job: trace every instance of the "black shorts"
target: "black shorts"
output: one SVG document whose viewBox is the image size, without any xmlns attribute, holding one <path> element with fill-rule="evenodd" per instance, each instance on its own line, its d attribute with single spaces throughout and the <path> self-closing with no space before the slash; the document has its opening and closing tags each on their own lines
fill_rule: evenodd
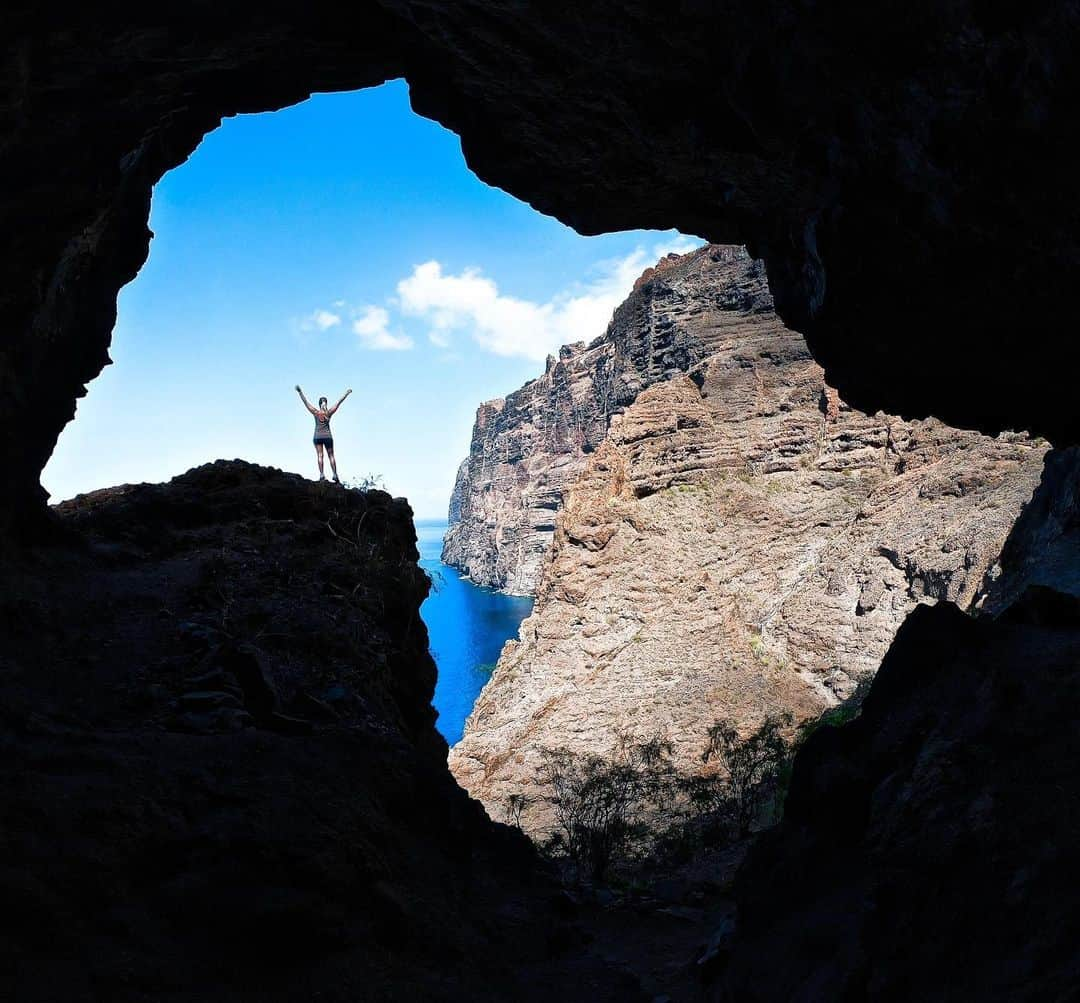
<svg viewBox="0 0 1080 1003">
<path fill-rule="evenodd" d="M 321 445 L 329 449 L 333 450 L 333 438 L 327 438 L 321 439 L 316 437 L 313 441 L 314 445 L 318 446 Z"/>
</svg>

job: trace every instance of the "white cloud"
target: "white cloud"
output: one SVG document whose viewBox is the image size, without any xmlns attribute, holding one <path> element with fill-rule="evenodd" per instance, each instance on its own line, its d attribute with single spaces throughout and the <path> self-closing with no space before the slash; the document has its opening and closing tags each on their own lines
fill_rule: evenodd
<svg viewBox="0 0 1080 1003">
<path fill-rule="evenodd" d="M 300 330 L 309 331 L 313 330 L 324 331 L 341 324 L 341 315 L 324 309 L 316 309 L 300 322 Z"/>
<path fill-rule="evenodd" d="M 653 256 L 658 259 L 670 253 L 683 255 L 703 245 L 701 239 L 682 234 L 676 234 L 672 239 L 659 242 L 653 248 Z"/>
<path fill-rule="evenodd" d="M 448 275 L 439 261 L 433 259 L 414 267 L 412 273 L 396 284 L 397 296 L 384 302 L 405 317 L 414 318 L 428 326 L 427 339 L 434 347 L 445 350 L 453 346 L 453 332 L 466 332 L 483 348 L 495 354 L 541 360 L 567 342 L 590 341 L 604 332 L 616 307 L 626 298 L 640 274 L 668 253 L 685 253 L 700 245 L 700 240 L 679 234 L 646 248 L 641 246 L 624 257 L 602 261 L 593 268 L 591 278 L 541 303 L 501 293 L 495 281 L 476 268 Z M 340 298 L 332 303 L 335 310 L 317 309 L 301 324 L 302 329 L 325 331 L 342 323 L 342 313 L 349 315 L 352 329 L 366 348 L 374 350 L 411 350 L 413 339 L 399 329 L 392 332 L 390 312 L 385 306 L 369 305 L 356 309 Z"/>
<path fill-rule="evenodd" d="M 352 323 L 352 329 L 359 337 L 364 346 L 373 350 L 407 350 L 413 347 L 412 338 L 400 333 L 394 334 L 389 331 L 389 315 L 386 309 L 369 304 L 361 310 Z"/>
<path fill-rule="evenodd" d="M 543 304 L 503 294 L 495 282 L 477 269 L 467 269 L 457 274 L 446 274 L 438 261 L 431 260 L 414 267 L 412 274 L 398 283 L 397 290 L 401 312 L 430 324 L 428 339 L 440 348 L 448 344 L 450 331 L 468 330 L 476 342 L 494 354 L 542 360 L 565 343 L 596 338 L 603 333 L 616 307 L 625 299 L 643 270 L 668 252 L 686 253 L 701 242 L 681 235 L 674 239 L 655 245 L 651 254 L 641 247 L 625 257 L 600 263 L 595 278 L 580 288 L 560 294 Z"/>
</svg>

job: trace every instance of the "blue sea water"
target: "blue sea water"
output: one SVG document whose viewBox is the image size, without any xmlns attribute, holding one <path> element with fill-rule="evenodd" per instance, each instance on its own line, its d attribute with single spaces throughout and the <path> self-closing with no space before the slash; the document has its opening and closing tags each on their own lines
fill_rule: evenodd
<svg viewBox="0 0 1080 1003">
<path fill-rule="evenodd" d="M 508 596 L 474 585 L 440 560 L 442 540 L 448 526 L 443 522 L 418 521 L 416 526 L 421 567 L 433 578 L 433 590 L 420 609 L 429 633 L 430 648 L 438 669 L 434 705 L 439 714 L 437 728 L 452 746 L 461 738 L 465 721 L 490 674 L 506 640 L 517 636 L 518 625 L 532 611 L 533 599 Z"/>
</svg>

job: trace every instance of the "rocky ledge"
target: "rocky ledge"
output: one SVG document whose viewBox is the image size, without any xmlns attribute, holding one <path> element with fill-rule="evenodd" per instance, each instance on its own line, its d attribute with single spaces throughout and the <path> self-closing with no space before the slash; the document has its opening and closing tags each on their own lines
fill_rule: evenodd
<svg viewBox="0 0 1080 1003">
<path fill-rule="evenodd" d="M 950 428 L 932 420 L 909 422 L 884 414 L 868 416 L 848 408 L 827 384 L 800 336 L 784 328 L 769 308 L 766 282 L 744 251 L 708 247 L 645 278 L 605 337 L 586 350 L 593 359 L 645 359 L 621 372 L 652 375 L 588 455 L 574 455 L 580 472 L 568 489 L 541 572 L 535 609 L 504 652 L 449 759 L 454 775 L 500 819 L 510 794 L 537 794 L 536 773 L 545 747 L 604 755 L 618 731 L 667 733 L 687 770 L 697 764 L 708 725 L 722 716 L 749 730 L 770 713 L 792 712 L 796 724 L 843 700 L 874 673 L 900 624 L 916 605 L 944 600 L 968 609 L 979 603 L 1010 529 L 1039 481 L 1046 446 L 1019 434 L 994 438 Z M 477 484 L 475 509 L 527 516 L 533 473 L 567 461 L 537 448 L 488 458 L 517 431 L 526 440 L 536 424 L 504 421 L 512 396 L 494 420 L 497 434 L 477 426 L 484 476 Z M 657 355 L 653 304 L 671 304 L 663 327 L 665 346 L 690 345 L 650 370 Z M 524 814 L 525 827 L 542 832 L 548 820 L 542 800 Z M 568 375 L 581 352 L 560 363 Z M 600 380 L 577 381 L 595 392 Z M 535 400 L 532 383 L 520 395 Z"/>
</svg>

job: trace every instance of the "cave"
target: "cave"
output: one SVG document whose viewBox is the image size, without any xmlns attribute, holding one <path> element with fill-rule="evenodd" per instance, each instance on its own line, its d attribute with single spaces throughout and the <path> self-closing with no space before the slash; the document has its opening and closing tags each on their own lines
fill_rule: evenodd
<svg viewBox="0 0 1080 1003">
<path fill-rule="evenodd" d="M 296 716 L 261 694 L 249 651 L 188 636 L 204 674 L 232 673 L 268 729 L 253 741 L 231 739 L 220 762 L 197 762 L 169 737 L 94 732 L 95 673 L 108 670 L 104 649 L 89 650 L 77 681 L 59 663 L 39 678 L 27 671 L 34 634 L 62 636 L 64 624 L 34 616 L 58 566 L 41 549 L 85 532 L 121 563 L 128 545 L 210 548 L 226 523 L 250 535 L 239 495 L 257 481 L 262 533 L 287 520 L 286 546 L 302 546 L 317 515 L 303 492 L 227 465 L 196 473 L 171 496 L 151 489 L 109 499 L 58 528 L 37 479 L 78 399 L 106 363 L 118 292 L 146 260 L 151 187 L 227 115 L 280 108 L 319 92 L 361 89 L 404 76 L 416 111 L 454 130 L 476 175 L 583 232 L 672 227 L 720 243 L 744 244 L 766 264 L 777 307 L 850 405 L 986 431 L 1026 430 L 1052 443 L 1042 483 L 1006 545 L 1003 579 L 985 616 L 971 621 L 946 605 L 914 613 L 891 648 L 859 720 L 807 744 L 796 762 L 786 820 L 757 846 L 738 877 L 738 922 L 717 950 L 721 972 L 702 990 L 716 999 L 1064 999 L 1076 994 L 1078 913 L 1065 878 L 1076 866 L 1075 688 L 1079 429 L 1072 388 L 1080 351 L 1070 333 L 1080 202 L 1066 153 L 1077 139 L 1077 14 L 1067 3 L 855 5 L 752 3 L 652 5 L 383 1 L 341 9 L 332 4 L 42 9 L 18 2 L 5 15 L 3 345 L 0 391 L 5 478 L 0 494 L 5 609 L 4 710 L 6 857 L 1 874 L 10 904 L 0 955 L 20 972 L 9 985 L 23 999 L 247 998 L 243 980 L 260 971 L 260 998 L 416 998 L 454 971 L 443 998 L 475 998 L 478 983 L 461 958 L 491 958 L 499 993 L 512 996 L 522 977 L 575 987 L 580 998 L 626 998 L 624 972 L 576 972 L 544 931 L 573 909 L 533 871 L 527 847 L 487 821 L 451 780 L 429 716 L 432 672 L 403 607 L 388 612 L 362 657 L 413 668 L 366 685 L 356 722 L 377 706 L 393 726 L 356 742 L 339 734 L 295 760 L 280 744 Z M 320 775 L 328 804 L 347 804 L 349 772 L 366 753 L 379 766 L 365 793 L 382 823 L 364 831 L 364 867 L 322 835 L 361 824 L 354 804 L 316 823 L 303 780 Z M 407 512 L 376 492 L 362 504 L 385 558 L 402 568 L 415 558 Z M 66 585 L 74 617 L 101 597 Z M 424 586 L 404 569 L 397 594 L 416 599 Z M 228 806 L 238 796 L 260 823 L 247 829 Z M 262 564 L 239 587 L 251 590 L 280 572 Z M 67 649 L 105 640 L 68 629 Z M 434 852 L 422 837 L 433 826 L 448 836 Z M 211 957 L 205 984 L 189 967 Z M 290 954 L 288 977 L 266 968 Z M 438 919 L 453 914 L 459 932 L 449 936 Z M 156 955 L 172 981 L 155 983 Z"/>
</svg>

